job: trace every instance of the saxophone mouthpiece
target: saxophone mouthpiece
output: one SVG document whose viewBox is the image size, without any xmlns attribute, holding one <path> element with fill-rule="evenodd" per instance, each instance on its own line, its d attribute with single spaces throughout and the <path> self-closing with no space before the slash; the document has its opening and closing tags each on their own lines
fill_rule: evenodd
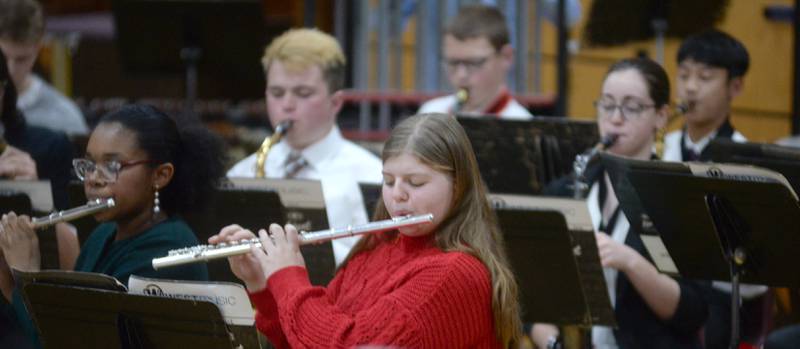
<svg viewBox="0 0 800 349">
<path fill-rule="evenodd" d="M 283 134 L 289 130 L 293 124 L 293 120 L 289 119 L 281 121 L 275 128 L 275 133 L 279 134 Z"/>
<path fill-rule="evenodd" d="M 456 99 L 455 113 L 461 110 L 464 104 L 468 101 L 469 97 L 469 91 L 467 88 L 461 87 L 463 88 L 459 88 L 455 95 Z"/>
<path fill-rule="evenodd" d="M 462 104 L 464 103 L 468 100 L 469 96 L 469 90 L 465 88 L 459 88 L 455 95 L 458 102 L 458 103 Z"/>
<path fill-rule="evenodd" d="M 597 150 L 604 150 L 610 147 L 615 143 L 619 136 L 618 134 L 607 134 L 607 135 L 603 137 L 598 145 L 599 149 Z"/>
<path fill-rule="evenodd" d="M 679 114 L 685 114 L 689 112 L 693 107 L 695 102 L 691 102 L 683 100 L 678 100 L 676 105 L 675 108 L 675 112 Z"/>
</svg>

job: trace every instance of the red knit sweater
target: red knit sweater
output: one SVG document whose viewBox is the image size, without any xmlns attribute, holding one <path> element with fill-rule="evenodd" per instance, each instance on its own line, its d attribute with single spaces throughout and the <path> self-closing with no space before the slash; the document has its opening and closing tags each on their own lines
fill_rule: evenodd
<svg viewBox="0 0 800 349">
<path fill-rule="evenodd" d="M 275 273 L 267 280 L 267 288 L 250 296 L 257 309 L 256 324 L 258 329 L 267 336 L 276 348 L 319 348 L 324 347 L 347 348 L 365 344 L 406 348 L 500 348 L 502 344 L 496 339 L 491 303 L 492 298 L 491 279 L 488 271 L 479 259 L 464 253 L 454 252 L 446 253 L 433 246 L 431 237 L 411 238 L 402 236 L 395 241 L 384 244 L 355 256 L 338 272 L 327 288 L 311 286 L 306 269 L 301 267 L 288 267 Z"/>
</svg>

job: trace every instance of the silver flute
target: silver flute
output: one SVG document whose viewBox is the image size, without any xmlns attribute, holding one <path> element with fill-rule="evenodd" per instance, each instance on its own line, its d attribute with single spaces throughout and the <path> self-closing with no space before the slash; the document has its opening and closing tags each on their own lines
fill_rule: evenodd
<svg viewBox="0 0 800 349">
<path fill-rule="evenodd" d="M 30 221 L 35 229 L 44 228 L 60 222 L 72 220 L 92 214 L 115 206 L 115 202 L 113 198 L 101 199 L 100 198 L 88 201 L 86 205 L 80 206 L 66 210 L 54 212 L 47 216 L 34 218 Z"/>
<path fill-rule="evenodd" d="M 153 259 L 152 263 L 153 269 L 158 269 L 227 257 L 249 253 L 252 245 L 261 249 L 261 241 L 257 238 L 211 245 L 200 245 L 169 251 L 167 256 Z M 340 238 L 387 231 L 399 228 L 429 223 L 433 221 L 433 213 L 414 216 L 405 216 L 354 226 L 309 232 L 301 232 L 298 237 L 302 245 L 324 242 Z"/>
</svg>

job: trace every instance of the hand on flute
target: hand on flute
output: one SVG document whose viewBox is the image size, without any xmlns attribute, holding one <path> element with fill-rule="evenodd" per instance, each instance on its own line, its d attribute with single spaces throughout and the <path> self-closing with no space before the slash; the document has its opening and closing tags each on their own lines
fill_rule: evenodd
<svg viewBox="0 0 800 349">
<path fill-rule="evenodd" d="M 250 292 L 256 292 L 265 288 L 267 279 L 276 271 L 289 266 L 304 266 L 304 261 L 299 250 L 299 242 L 296 227 L 287 224 L 285 232 L 278 224 L 271 224 L 269 234 L 263 229 L 259 231 L 261 247 L 251 246 L 251 252 L 247 254 L 229 257 L 228 261 L 234 274 L 243 281 Z M 222 229 L 219 233 L 209 238 L 208 243 L 215 244 L 255 238 L 255 234 L 239 225 L 229 225 Z"/>
<path fill-rule="evenodd" d="M 18 216 L 13 212 L 3 215 L 0 221 L 0 249 L 2 249 L 6 261 L 9 267 L 23 271 L 39 271 L 41 266 L 41 259 L 39 247 L 39 241 L 29 217 L 24 215 Z"/>
<path fill-rule="evenodd" d="M 269 228 L 269 235 L 263 228 L 259 232 L 259 237 L 265 254 L 257 255 L 261 263 L 262 268 L 265 273 L 265 279 L 269 279 L 272 274 L 286 267 L 297 266 L 305 267 L 304 259 L 300 251 L 300 242 L 298 236 L 298 232 L 295 226 L 288 224 L 283 229 L 277 224 L 271 224 Z"/>
</svg>

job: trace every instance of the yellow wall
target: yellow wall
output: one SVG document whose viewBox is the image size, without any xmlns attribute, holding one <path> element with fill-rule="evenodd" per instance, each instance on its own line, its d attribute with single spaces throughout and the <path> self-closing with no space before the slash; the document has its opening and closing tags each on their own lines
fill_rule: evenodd
<svg viewBox="0 0 800 349">
<path fill-rule="evenodd" d="M 791 24 L 766 21 L 763 15 L 765 5 L 794 5 L 792 0 L 731 0 L 725 17 L 718 27 L 742 41 L 749 51 L 751 58 L 750 69 L 746 76 L 744 93 L 733 101 L 733 123 L 745 136 L 754 141 L 770 142 L 789 135 L 791 126 L 792 43 L 793 37 Z M 591 118 L 594 113 L 591 103 L 597 96 L 603 75 L 608 66 L 617 59 L 634 55 L 638 50 L 643 49 L 655 55 L 655 44 L 652 40 L 613 48 L 593 48 L 581 47 L 577 54 L 571 57 L 570 68 L 570 88 L 569 115 L 582 118 Z M 555 31 L 553 25 L 544 25 L 546 43 L 544 47 L 546 60 L 543 79 L 545 91 L 555 92 Z M 676 39 L 668 39 L 665 44 L 665 67 L 670 77 L 674 77 L 676 72 L 675 57 L 680 41 Z M 583 0 L 584 20 L 570 33 L 573 39 L 580 40 L 592 0 Z M 672 123 L 671 128 L 681 127 L 682 122 L 678 118 Z"/>
<path fill-rule="evenodd" d="M 726 15 L 718 27 L 742 41 L 751 55 L 751 65 L 745 79 L 744 93 L 733 101 L 733 124 L 752 141 L 770 142 L 789 135 L 791 126 L 792 42 L 793 36 L 791 23 L 768 22 L 762 14 L 766 5 L 793 5 L 793 0 L 730 0 Z M 635 55 L 638 50 L 644 50 L 655 56 L 655 45 L 653 40 L 609 48 L 586 48 L 580 38 L 593 0 L 581 0 L 583 7 L 582 21 L 570 32 L 571 37 L 582 45 L 570 59 L 570 76 L 568 113 L 573 118 L 594 118 L 592 103 L 596 98 L 606 70 L 615 60 Z M 556 93 L 556 30 L 549 21 L 542 25 L 542 47 L 543 51 L 542 82 L 543 93 Z M 403 91 L 414 91 L 414 63 L 415 18 L 411 17 L 407 29 L 403 34 L 402 83 Z M 667 39 L 665 43 L 665 68 L 670 77 L 674 77 L 676 72 L 676 53 L 680 43 L 679 39 Z M 375 72 L 376 38 L 373 34 L 371 42 L 372 46 L 371 71 Z M 682 125 L 681 118 L 676 118 L 669 126 L 674 129 Z M 371 74 L 370 87 L 377 88 L 375 74 Z M 528 81 L 533 81 L 532 66 L 529 72 Z M 531 3 L 529 18 L 533 18 L 534 8 Z M 534 63 L 530 54 L 529 64 Z"/>
</svg>

